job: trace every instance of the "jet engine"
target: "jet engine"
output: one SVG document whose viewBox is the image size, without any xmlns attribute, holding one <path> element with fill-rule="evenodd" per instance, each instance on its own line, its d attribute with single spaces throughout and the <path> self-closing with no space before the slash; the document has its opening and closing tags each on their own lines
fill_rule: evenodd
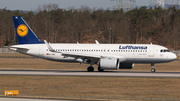
<svg viewBox="0 0 180 101">
<path fill-rule="evenodd" d="M 134 63 L 120 63 L 119 68 L 120 69 L 132 69 L 134 67 Z"/>
<path fill-rule="evenodd" d="M 118 69 L 119 67 L 119 63 L 120 65 L 119 59 L 115 58 L 103 58 L 101 59 L 100 60 L 100 65 L 99 65 L 101 69 Z"/>
</svg>

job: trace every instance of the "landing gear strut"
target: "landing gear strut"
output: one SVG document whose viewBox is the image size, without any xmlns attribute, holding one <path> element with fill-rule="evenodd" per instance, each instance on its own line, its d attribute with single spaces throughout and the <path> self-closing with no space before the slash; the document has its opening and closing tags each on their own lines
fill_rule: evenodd
<svg viewBox="0 0 180 101">
<path fill-rule="evenodd" d="M 154 63 L 151 63 L 151 68 L 152 66 L 151 72 L 155 72 L 154 65 Z"/>
<path fill-rule="evenodd" d="M 91 66 L 95 64 L 92 60 L 90 64 L 90 65 L 87 69 L 88 72 L 93 72 L 94 70 L 95 69 Z"/>
</svg>

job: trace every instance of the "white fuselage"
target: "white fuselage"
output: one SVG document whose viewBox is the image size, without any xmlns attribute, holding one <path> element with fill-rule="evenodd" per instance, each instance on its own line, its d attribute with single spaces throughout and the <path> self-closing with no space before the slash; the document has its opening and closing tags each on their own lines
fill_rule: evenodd
<svg viewBox="0 0 180 101">
<path fill-rule="evenodd" d="M 141 44 L 50 44 L 56 52 L 60 52 L 58 53 L 50 52 L 45 44 L 25 44 L 21 45 L 14 45 L 9 48 L 12 50 L 17 51 L 21 53 L 30 55 L 38 57 L 45 59 L 57 61 L 62 62 L 79 62 L 77 58 L 74 57 L 64 56 L 61 54 L 63 53 L 84 54 L 94 56 L 108 57 L 112 57 L 119 58 L 120 60 L 120 62 L 129 63 L 161 63 L 168 62 L 172 61 L 176 59 L 176 55 L 174 53 L 168 52 L 163 52 L 160 50 L 168 50 L 167 48 L 159 45 Z M 29 50 L 24 50 L 24 48 L 26 48 Z"/>
</svg>

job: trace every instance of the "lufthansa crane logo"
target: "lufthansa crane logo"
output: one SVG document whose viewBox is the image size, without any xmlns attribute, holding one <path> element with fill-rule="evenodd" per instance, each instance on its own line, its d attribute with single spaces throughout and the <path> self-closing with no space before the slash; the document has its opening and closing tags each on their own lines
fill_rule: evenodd
<svg viewBox="0 0 180 101">
<path fill-rule="evenodd" d="M 26 25 L 22 24 L 18 26 L 17 29 L 17 34 L 22 37 L 26 36 L 28 32 L 28 27 Z"/>
</svg>

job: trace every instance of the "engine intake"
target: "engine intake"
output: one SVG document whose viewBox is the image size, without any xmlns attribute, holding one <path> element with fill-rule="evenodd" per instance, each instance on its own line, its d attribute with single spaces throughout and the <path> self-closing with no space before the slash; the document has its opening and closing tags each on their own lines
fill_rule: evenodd
<svg viewBox="0 0 180 101">
<path fill-rule="evenodd" d="M 119 59 L 115 58 L 102 58 L 100 61 L 100 68 L 103 69 L 118 69 L 119 67 L 119 62 L 120 64 Z"/>
</svg>

